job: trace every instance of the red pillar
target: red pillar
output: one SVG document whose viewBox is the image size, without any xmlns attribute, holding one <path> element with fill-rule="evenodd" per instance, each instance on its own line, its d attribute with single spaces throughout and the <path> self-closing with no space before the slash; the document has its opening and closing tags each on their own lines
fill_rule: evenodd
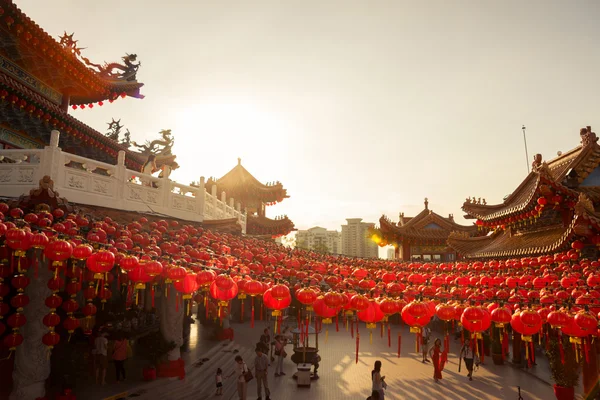
<svg viewBox="0 0 600 400">
<path fill-rule="evenodd" d="M 403 243 L 402 241 L 403 255 L 403 261 L 410 261 L 411 257 L 410 250 L 410 244 L 405 241 Z"/>
<path fill-rule="evenodd" d="M 586 394 L 590 393 L 598 381 L 599 374 L 598 365 L 598 353 L 600 349 L 599 343 L 597 339 L 590 347 L 589 352 L 589 363 L 584 360 L 582 369 L 584 392 Z"/>
<path fill-rule="evenodd" d="M 512 362 L 515 364 L 521 364 L 521 334 L 513 330 L 512 353 Z"/>
</svg>

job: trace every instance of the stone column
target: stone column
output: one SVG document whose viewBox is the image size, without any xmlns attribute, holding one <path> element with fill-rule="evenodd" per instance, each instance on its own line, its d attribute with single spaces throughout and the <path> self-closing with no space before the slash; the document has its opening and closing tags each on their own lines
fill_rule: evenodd
<svg viewBox="0 0 600 400">
<path fill-rule="evenodd" d="M 164 292 L 160 294 L 161 297 L 158 306 L 158 310 L 160 318 L 160 330 L 162 335 L 167 342 L 175 341 L 176 347 L 168 353 L 168 360 L 173 361 L 177 360 L 181 357 L 180 352 L 180 348 L 183 343 L 183 338 L 182 334 L 184 313 L 184 308 L 181 302 L 177 308 L 176 301 L 181 301 L 180 297 L 171 284 L 168 289 L 168 297 L 164 297 Z"/>
<path fill-rule="evenodd" d="M 25 292 L 30 297 L 30 304 L 24 308 L 24 314 L 27 319 L 27 323 L 20 330 L 24 338 L 23 344 L 16 349 L 13 376 L 13 389 L 9 400 L 34 400 L 45 396 L 45 383 L 50 374 L 51 363 L 48 354 L 48 348 L 42 343 L 42 337 L 48 332 L 48 328 L 43 324 L 43 317 L 50 312 L 45 303 L 45 299 L 53 293 L 46 285 L 52 275 L 47 266 L 47 262 L 40 262 L 37 279 L 34 277 L 33 266 L 28 270 L 28 275 L 31 281 Z"/>
<path fill-rule="evenodd" d="M 52 130 L 49 145 L 45 146 L 42 158 L 40 162 L 41 166 L 41 177 L 48 175 L 54 181 L 55 189 L 60 192 L 60 188 L 62 177 L 59 171 L 59 164 L 61 156 L 61 149 L 59 146 L 60 132 L 57 130 Z"/>
<path fill-rule="evenodd" d="M 206 193 L 205 184 L 205 178 L 201 175 L 199 182 L 199 186 L 198 191 L 196 197 L 197 211 L 200 216 L 200 219 L 201 223 L 204 219 L 205 213 L 205 191 Z"/>
</svg>

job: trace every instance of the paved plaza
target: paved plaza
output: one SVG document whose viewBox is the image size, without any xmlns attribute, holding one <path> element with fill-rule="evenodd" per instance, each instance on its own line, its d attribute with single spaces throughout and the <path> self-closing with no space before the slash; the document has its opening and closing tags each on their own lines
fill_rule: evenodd
<svg viewBox="0 0 600 400">
<path fill-rule="evenodd" d="M 369 344 L 369 334 L 362 323 L 359 362 L 354 361 L 355 341 L 341 325 L 340 332 L 335 332 L 335 325 L 330 326 L 328 342 L 324 341 L 324 335 L 320 335 L 320 353 L 322 357 L 319 380 L 313 382 L 311 388 L 299 388 L 292 377 L 296 366 L 287 358 L 284 363 L 285 377 L 273 377 L 274 369 L 270 367 L 269 382 L 272 400 L 304 400 L 308 399 L 347 400 L 363 400 L 369 395 L 371 384 L 370 374 L 374 361 L 378 359 L 383 363 L 382 372 L 388 384 L 386 399 L 413 399 L 417 400 L 432 399 L 518 399 L 517 385 L 521 387 L 521 394 L 524 400 L 542 400 L 554 398 L 552 387 L 542 380 L 509 365 L 494 366 L 489 358 L 475 374 L 472 382 L 468 381 L 464 367 L 459 375 L 457 354 L 460 342 L 452 342 L 448 363 L 443 373 L 443 380 L 439 383 L 433 382 L 433 367 L 429 364 L 423 364 L 415 351 L 414 335 L 410 334 L 407 329 L 392 325 L 392 347 L 387 347 L 387 337 L 381 338 L 378 331 L 374 331 L 373 344 Z M 235 342 L 212 342 L 193 339 L 203 327 L 193 326 L 192 339 L 196 347 L 194 352 L 197 362 L 188 362 L 186 378 L 182 381 L 175 379 L 163 379 L 148 383 L 132 384 L 125 394 L 111 398 L 130 397 L 140 399 L 213 399 L 232 400 L 237 399 L 235 378 L 224 380 L 225 390 L 223 396 L 214 396 L 214 375 L 217 368 L 222 368 L 226 377 L 233 369 L 235 355 L 240 353 L 249 366 L 253 367 L 254 351 L 253 345 L 257 342 L 265 323 L 260 321 L 252 330 L 248 324 L 232 324 L 235 331 Z M 248 384 L 248 400 L 256 398 L 256 379 Z M 402 358 L 397 358 L 397 333 L 400 328 L 402 332 Z"/>
</svg>

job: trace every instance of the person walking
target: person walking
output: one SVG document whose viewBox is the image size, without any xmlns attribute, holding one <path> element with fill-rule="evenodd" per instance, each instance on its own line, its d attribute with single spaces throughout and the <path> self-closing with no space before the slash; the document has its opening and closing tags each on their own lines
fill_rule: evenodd
<svg viewBox="0 0 600 400">
<path fill-rule="evenodd" d="M 428 345 L 431 334 L 431 330 L 427 327 L 423 327 L 422 338 L 422 354 L 423 358 L 422 361 L 423 363 L 427 362 L 431 362 L 427 359 Z"/>
<path fill-rule="evenodd" d="M 372 392 L 377 392 L 379 395 L 379 399 L 382 400 L 384 399 L 384 394 L 385 376 L 381 376 L 381 369 L 382 363 L 378 359 L 374 364 L 374 368 L 372 371 Z"/>
<path fill-rule="evenodd" d="M 117 382 L 121 382 L 120 378 L 122 374 L 122 380 L 125 381 L 126 377 L 125 366 L 125 362 L 128 357 L 128 348 L 129 344 L 123 332 L 119 332 L 113 346 L 112 360 L 114 361 L 116 373 L 116 378 Z"/>
<path fill-rule="evenodd" d="M 235 358 L 236 364 L 236 369 L 227 377 L 230 377 L 237 374 L 237 389 L 239 400 L 247 400 L 247 383 L 244 375 L 248 372 L 248 368 L 241 356 L 237 355 Z"/>
<path fill-rule="evenodd" d="M 286 356 L 285 347 L 286 339 L 282 335 L 278 335 L 275 339 L 275 354 L 277 357 L 275 372 L 274 376 L 277 377 L 284 375 L 287 375 L 283 371 L 283 360 Z"/>
<path fill-rule="evenodd" d="M 107 353 L 108 341 L 106 337 L 108 333 L 104 332 L 100 332 L 98 336 L 95 340 L 95 361 L 96 369 L 95 373 L 96 379 L 96 384 L 106 385 L 105 377 L 106 379 L 106 370 L 108 362 L 107 357 Z"/>
<path fill-rule="evenodd" d="M 471 382 L 472 380 L 473 369 L 474 361 L 474 353 L 472 348 L 470 344 L 470 339 L 467 338 L 464 343 L 463 347 L 461 349 L 460 353 L 459 358 L 463 358 L 465 365 L 469 374 L 467 376 Z"/>
<path fill-rule="evenodd" d="M 436 339 L 433 347 L 429 351 L 430 356 L 432 360 L 434 368 L 434 377 L 435 383 L 442 379 L 441 366 L 441 339 Z"/>
<path fill-rule="evenodd" d="M 264 347 L 258 347 L 255 349 L 256 355 L 254 362 L 255 375 L 257 382 L 257 392 L 258 400 L 262 399 L 261 389 L 264 383 L 264 389 L 266 400 L 270 400 L 270 391 L 268 385 L 268 371 L 269 361 L 268 357 L 264 352 Z"/>
</svg>

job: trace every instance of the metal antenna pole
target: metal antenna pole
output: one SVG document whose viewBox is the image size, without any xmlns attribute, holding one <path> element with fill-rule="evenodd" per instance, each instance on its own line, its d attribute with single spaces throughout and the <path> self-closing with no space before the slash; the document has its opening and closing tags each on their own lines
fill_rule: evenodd
<svg viewBox="0 0 600 400">
<path fill-rule="evenodd" d="M 526 135 L 526 128 L 523 124 L 522 128 L 524 141 L 524 142 L 526 157 L 526 162 L 528 174 L 530 173 L 529 163 L 529 159 L 527 146 Z"/>
</svg>

